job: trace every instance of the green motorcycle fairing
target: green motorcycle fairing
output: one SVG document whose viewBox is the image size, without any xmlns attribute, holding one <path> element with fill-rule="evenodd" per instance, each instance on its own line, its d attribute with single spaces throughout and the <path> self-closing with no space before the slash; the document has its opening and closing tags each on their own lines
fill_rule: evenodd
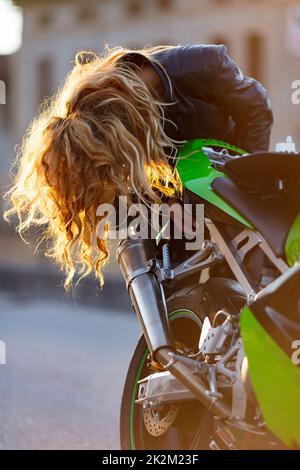
<svg viewBox="0 0 300 470">
<path fill-rule="evenodd" d="M 253 229 L 252 225 L 238 212 L 213 191 L 210 184 L 218 177 L 226 177 L 225 174 L 215 169 L 208 158 L 203 151 L 203 147 L 208 147 L 210 146 L 234 151 L 237 154 L 243 155 L 245 151 L 222 141 L 213 139 L 196 139 L 187 142 L 180 150 L 177 157 L 177 162 L 176 166 L 183 186 L 205 200 L 216 206 L 225 212 L 248 228 Z"/>
<path fill-rule="evenodd" d="M 300 409 L 299 405 L 300 393 L 300 368 L 292 362 L 292 357 L 289 357 L 272 338 L 257 319 L 249 307 L 245 307 L 242 313 L 240 328 L 245 352 L 248 360 L 250 379 L 263 415 L 267 427 L 288 446 L 292 448 L 300 447 Z M 293 351 L 291 348 L 291 356 Z"/>
<path fill-rule="evenodd" d="M 225 174 L 215 169 L 208 158 L 203 151 L 203 147 L 210 146 L 217 148 L 230 150 L 239 155 L 247 153 L 241 149 L 222 141 L 214 139 L 196 139 L 187 142 L 180 150 L 178 154 L 176 166 L 183 185 L 186 188 L 203 199 L 214 205 L 241 223 L 246 227 L 253 230 L 254 228 L 249 221 L 217 194 L 211 189 L 211 184 L 216 178 L 220 177 L 227 178 Z M 287 238 L 285 248 L 286 257 L 288 262 L 291 266 L 300 259 L 300 213 L 292 226 Z"/>
<path fill-rule="evenodd" d="M 291 266 L 297 262 L 300 258 L 300 212 L 299 214 L 295 220 L 291 228 L 286 241 L 285 248 L 286 255 L 289 265 Z"/>
</svg>

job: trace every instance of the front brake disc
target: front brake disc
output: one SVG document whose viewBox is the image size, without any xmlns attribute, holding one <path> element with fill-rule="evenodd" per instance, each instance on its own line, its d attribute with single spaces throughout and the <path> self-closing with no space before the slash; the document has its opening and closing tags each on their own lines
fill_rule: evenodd
<svg viewBox="0 0 300 470">
<path fill-rule="evenodd" d="M 175 420 L 177 416 L 179 409 L 180 405 L 170 404 L 172 405 L 165 405 L 161 410 L 153 408 L 143 408 L 143 416 L 144 424 L 146 428 L 150 435 L 157 437 L 163 434 L 171 427 Z"/>
</svg>

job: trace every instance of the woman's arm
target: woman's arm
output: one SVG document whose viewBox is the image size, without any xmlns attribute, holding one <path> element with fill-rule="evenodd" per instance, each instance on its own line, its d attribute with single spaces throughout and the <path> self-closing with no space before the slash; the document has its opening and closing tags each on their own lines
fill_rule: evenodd
<svg viewBox="0 0 300 470">
<path fill-rule="evenodd" d="M 236 144 L 249 152 L 268 150 L 270 134 L 273 122 L 273 115 L 269 98 L 266 90 L 259 82 L 252 78 L 243 76 L 241 71 L 227 53 L 227 49 L 224 45 L 216 46 L 208 46 L 196 45 L 183 48 L 182 61 L 182 84 L 189 92 L 195 96 L 201 95 L 204 89 L 208 96 L 212 95 L 213 100 L 227 112 L 234 120 L 236 127 Z"/>
<path fill-rule="evenodd" d="M 254 151 L 262 151 L 268 149 L 271 129 L 273 122 L 273 114 L 271 108 L 271 104 L 266 90 L 259 82 L 252 78 L 243 76 L 242 72 L 228 55 L 224 46 L 215 50 L 216 61 L 215 64 L 215 82 L 217 97 L 223 104 L 233 118 L 236 124 L 236 130 L 237 144 L 249 152 Z"/>
</svg>

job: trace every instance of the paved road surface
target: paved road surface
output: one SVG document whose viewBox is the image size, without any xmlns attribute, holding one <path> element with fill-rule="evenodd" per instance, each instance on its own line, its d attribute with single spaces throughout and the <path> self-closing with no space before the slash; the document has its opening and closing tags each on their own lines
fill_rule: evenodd
<svg viewBox="0 0 300 470">
<path fill-rule="evenodd" d="M 19 303 L 0 297 L 0 338 L 6 342 L 7 354 L 7 365 L 0 365 L 0 449 L 114 449 L 119 447 L 118 424 L 121 391 L 131 353 L 139 335 L 139 326 L 133 314 L 114 311 L 99 312 L 95 309 L 83 309 L 66 302 L 47 302 Z"/>
</svg>

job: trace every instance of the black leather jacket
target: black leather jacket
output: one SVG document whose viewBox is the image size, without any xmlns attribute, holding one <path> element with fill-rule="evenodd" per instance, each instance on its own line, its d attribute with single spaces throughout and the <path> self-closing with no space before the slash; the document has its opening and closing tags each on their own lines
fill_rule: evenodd
<svg viewBox="0 0 300 470">
<path fill-rule="evenodd" d="M 273 117 L 270 101 L 264 87 L 253 78 L 245 77 L 237 66 L 227 53 L 225 45 L 189 45 L 168 48 L 153 52 L 149 57 L 137 52 L 126 54 L 122 57 L 122 63 L 128 64 L 133 63 L 139 66 L 149 63 L 156 69 L 165 84 L 166 90 L 165 101 L 173 104 L 165 107 L 166 118 L 170 119 L 176 124 L 177 128 L 166 122 L 166 134 L 177 140 L 187 140 L 195 138 L 212 138 L 221 139 L 238 146 L 249 152 L 263 151 L 268 149 Z"/>
</svg>

